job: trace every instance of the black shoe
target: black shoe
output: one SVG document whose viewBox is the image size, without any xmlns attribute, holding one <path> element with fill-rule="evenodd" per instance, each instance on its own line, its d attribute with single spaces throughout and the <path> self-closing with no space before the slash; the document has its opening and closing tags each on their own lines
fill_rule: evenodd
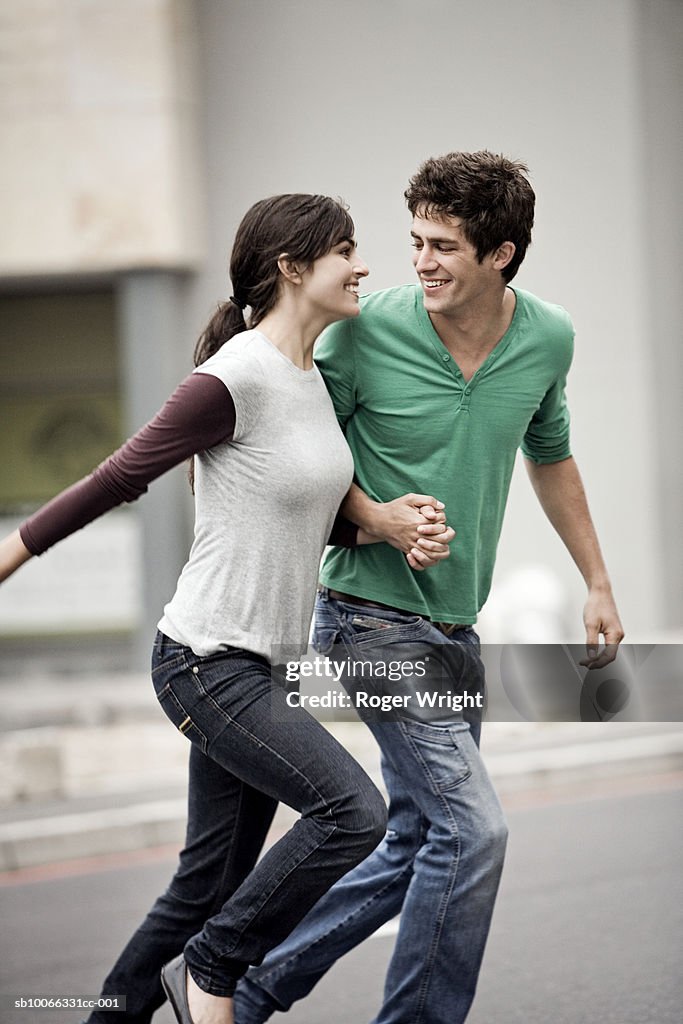
<svg viewBox="0 0 683 1024">
<path fill-rule="evenodd" d="M 178 1024 L 193 1024 L 187 998 L 187 989 L 186 966 L 183 954 L 182 953 L 161 968 L 161 983 L 177 1018 Z"/>
</svg>

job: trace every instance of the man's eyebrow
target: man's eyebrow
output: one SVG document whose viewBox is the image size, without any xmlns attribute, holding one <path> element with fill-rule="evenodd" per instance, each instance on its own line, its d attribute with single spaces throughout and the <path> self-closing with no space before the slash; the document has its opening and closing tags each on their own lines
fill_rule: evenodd
<svg viewBox="0 0 683 1024">
<path fill-rule="evenodd" d="M 431 243 L 448 244 L 452 245 L 455 244 L 459 244 L 459 240 L 452 238 L 444 238 L 432 236 L 430 235 L 422 236 L 411 230 L 410 233 L 411 237 L 417 240 L 422 240 L 425 236 Z"/>
</svg>

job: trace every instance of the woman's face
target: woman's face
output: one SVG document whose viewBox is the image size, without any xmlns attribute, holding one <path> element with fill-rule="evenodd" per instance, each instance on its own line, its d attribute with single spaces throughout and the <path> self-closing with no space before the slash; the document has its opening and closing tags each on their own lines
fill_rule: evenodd
<svg viewBox="0 0 683 1024">
<path fill-rule="evenodd" d="M 360 280 L 369 274 L 368 268 L 358 255 L 354 240 L 345 239 L 334 246 L 329 252 L 315 260 L 302 276 L 305 299 L 310 303 L 317 314 L 322 316 L 326 324 L 359 315 L 359 301 L 358 297 Z"/>
</svg>

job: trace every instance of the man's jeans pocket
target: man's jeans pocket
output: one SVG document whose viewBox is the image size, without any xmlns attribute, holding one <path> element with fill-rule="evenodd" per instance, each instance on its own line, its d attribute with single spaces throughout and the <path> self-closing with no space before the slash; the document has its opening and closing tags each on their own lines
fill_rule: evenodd
<svg viewBox="0 0 683 1024">
<path fill-rule="evenodd" d="M 469 726 L 463 723 L 447 725 L 431 725 L 420 722 L 407 720 L 400 723 L 399 727 L 404 733 L 409 746 L 424 775 L 428 780 L 432 791 L 437 795 L 450 791 L 470 778 L 472 770 L 463 749 L 463 738 L 469 736 Z"/>
<path fill-rule="evenodd" d="M 311 643 L 315 651 L 324 657 L 329 654 L 340 637 L 340 626 L 337 615 L 330 606 L 328 601 L 318 596 L 316 603 Z"/>
</svg>

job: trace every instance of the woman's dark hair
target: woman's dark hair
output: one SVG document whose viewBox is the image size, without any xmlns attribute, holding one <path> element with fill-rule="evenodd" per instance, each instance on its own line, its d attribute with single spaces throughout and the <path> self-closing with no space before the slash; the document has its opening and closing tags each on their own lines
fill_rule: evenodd
<svg viewBox="0 0 683 1024">
<path fill-rule="evenodd" d="M 248 210 L 237 230 L 231 256 L 229 272 L 232 285 L 232 295 L 229 301 L 221 303 L 199 338 L 194 353 L 195 367 L 204 362 L 235 334 L 256 326 L 273 307 L 279 295 L 280 277 L 278 259 L 285 254 L 304 269 L 339 243 L 354 236 L 354 224 L 345 206 L 339 201 L 322 195 L 304 194 L 281 194 L 259 201 Z M 245 317 L 247 306 L 250 313 Z"/>
<path fill-rule="evenodd" d="M 527 178 L 528 168 L 522 163 L 485 150 L 473 153 L 455 152 L 425 161 L 410 181 L 405 196 L 410 212 L 437 219 L 443 216 L 461 218 L 464 237 L 474 246 L 479 262 L 506 241 L 514 242 L 515 252 L 510 262 L 501 272 L 506 283 L 513 279 L 524 257 L 530 241 L 534 218 L 535 194 Z"/>
</svg>

